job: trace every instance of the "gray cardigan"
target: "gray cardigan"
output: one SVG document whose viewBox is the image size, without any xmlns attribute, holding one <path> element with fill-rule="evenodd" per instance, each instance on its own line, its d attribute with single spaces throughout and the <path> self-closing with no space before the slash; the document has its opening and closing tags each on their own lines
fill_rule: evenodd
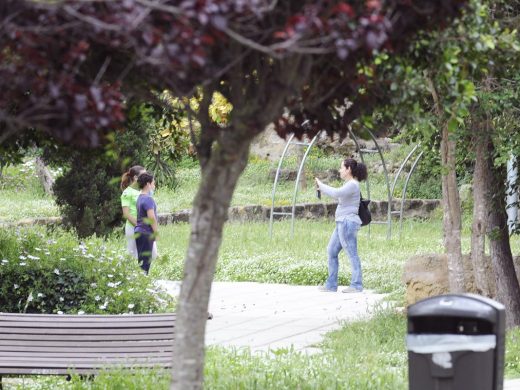
<svg viewBox="0 0 520 390">
<path fill-rule="evenodd" d="M 346 182 L 341 188 L 335 188 L 322 183 L 319 186 L 322 193 L 338 200 L 338 206 L 335 213 L 335 221 L 343 221 L 347 220 L 362 224 L 358 214 L 360 199 L 360 186 L 358 180 L 352 179 Z"/>
</svg>

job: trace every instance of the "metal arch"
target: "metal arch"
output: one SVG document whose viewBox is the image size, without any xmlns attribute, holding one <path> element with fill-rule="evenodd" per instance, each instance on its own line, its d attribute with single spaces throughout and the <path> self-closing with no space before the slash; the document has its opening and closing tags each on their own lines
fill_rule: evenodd
<svg viewBox="0 0 520 390">
<path fill-rule="evenodd" d="M 415 152 L 420 145 L 421 144 L 416 144 L 415 146 L 409 153 L 405 159 L 402 163 L 397 172 L 394 178 L 394 180 L 391 188 L 391 192 L 392 196 L 394 195 L 395 187 L 398 179 L 404 167 L 411 157 Z"/>
<path fill-rule="evenodd" d="M 276 190 L 278 182 L 281 167 L 286 154 L 288 149 L 291 142 L 294 137 L 294 132 L 289 138 L 285 146 L 282 154 L 280 158 L 279 162 L 275 176 L 272 193 L 272 198 L 270 214 L 269 237 L 272 238 L 272 229 L 274 218 L 274 205 Z"/>
<path fill-rule="evenodd" d="M 350 128 L 348 129 L 349 133 L 353 140 L 356 146 L 356 148 L 359 152 L 360 159 L 362 163 L 366 165 L 364 159 L 363 154 L 359 145 L 357 138 Z M 370 199 L 370 187 L 368 178 L 365 182 L 366 188 L 366 193 L 367 199 Z M 369 223 L 368 227 L 368 231 L 369 235 L 370 238 L 371 230 L 371 226 Z"/>
<path fill-rule="evenodd" d="M 388 173 L 385 160 L 381 150 L 374 135 L 370 130 L 371 129 L 366 128 L 371 137 L 373 141 L 381 158 L 387 186 L 388 201 L 387 214 L 387 239 L 391 239 L 392 230 L 391 226 L 392 220 L 391 221 L 392 212 L 391 207 L 392 209 L 392 194 L 390 190 L 390 185 L 389 180 Z"/>
<path fill-rule="evenodd" d="M 416 167 L 424 152 L 425 151 L 421 151 L 419 155 L 416 158 L 406 178 L 403 190 L 401 201 L 400 213 L 399 218 L 400 218 L 399 223 L 399 238 L 401 238 L 402 224 L 403 213 L 404 209 L 404 205 L 406 198 L 406 192 L 409 181 Z M 419 146 L 418 144 L 414 150 L 415 152 L 415 149 Z M 406 162 L 404 162 L 403 167 L 404 165 Z"/>
<path fill-rule="evenodd" d="M 291 236 L 294 236 L 294 225 L 296 201 L 301 174 L 307 157 L 316 140 L 321 132 L 318 132 L 313 138 L 310 143 L 304 142 L 293 142 L 294 134 L 291 135 L 285 146 L 278 165 L 273 186 L 271 207 L 270 212 L 269 237 L 272 238 L 272 234 L 274 219 L 274 215 L 291 215 Z M 308 146 L 301 161 L 298 170 L 293 197 L 291 212 L 274 212 L 275 195 L 282 163 L 287 153 L 287 151 L 290 145 L 297 145 Z"/>
<path fill-rule="evenodd" d="M 356 146 L 356 148 L 359 152 L 360 158 L 362 163 L 366 165 L 365 162 L 361 149 L 358 142 L 357 138 L 351 130 L 349 128 L 349 133 L 351 136 Z M 369 182 L 367 179 L 366 181 L 367 195 L 367 199 L 370 199 L 370 189 Z"/>
<path fill-rule="evenodd" d="M 294 236 L 294 227 L 295 213 L 296 201 L 298 190 L 300 183 L 300 177 L 307 157 L 319 134 L 314 136 L 310 143 L 309 143 L 300 163 L 295 183 L 295 188 L 293 196 L 292 206 L 291 219 L 291 236 Z"/>
</svg>

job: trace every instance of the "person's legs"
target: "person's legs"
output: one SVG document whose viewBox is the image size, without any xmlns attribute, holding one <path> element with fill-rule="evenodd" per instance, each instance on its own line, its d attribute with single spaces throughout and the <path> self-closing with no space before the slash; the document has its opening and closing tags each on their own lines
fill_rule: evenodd
<svg viewBox="0 0 520 390">
<path fill-rule="evenodd" d="M 347 252 L 351 265 L 352 274 L 351 279 L 350 287 L 351 287 L 359 291 L 363 291 L 362 276 L 362 272 L 361 268 L 360 259 L 358 255 L 357 246 L 357 235 L 360 225 L 354 222 L 350 221 L 346 221 L 342 230 L 339 235 L 340 240 L 342 244 L 343 249 Z"/>
<path fill-rule="evenodd" d="M 339 238 L 338 233 L 339 228 L 341 223 L 336 223 L 336 227 L 330 238 L 327 249 L 328 257 L 328 269 L 329 275 L 327 280 L 325 284 L 325 288 L 333 291 L 337 291 L 338 279 L 338 270 L 339 266 L 338 255 L 342 248 Z"/>
<path fill-rule="evenodd" d="M 153 246 L 153 242 L 154 242 L 149 234 L 139 233 L 136 239 L 136 243 L 138 254 L 138 261 L 141 268 L 148 274 L 150 266 L 150 259 L 152 255 Z"/>
<path fill-rule="evenodd" d="M 129 254 L 133 257 L 137 259 L 138 257 L 138 253 L 136 245 L 136 240 L 135 236 L 134 227 L 127 224 L 125 224 L 125 237 L 127 241 L 127 250 Z"/>
</svg>

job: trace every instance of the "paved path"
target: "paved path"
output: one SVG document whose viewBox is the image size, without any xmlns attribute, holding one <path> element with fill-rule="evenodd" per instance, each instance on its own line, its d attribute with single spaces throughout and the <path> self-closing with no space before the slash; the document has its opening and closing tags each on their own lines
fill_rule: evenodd
<svg viewBox="0 0 520 390">
<path fill-rule="evenodd" d="M 341 328 L 341 322 L 354 320 L 370 314 L 385 295 L 366 290 L 362 293 L 349 294 L 321 292 L 314 286 L 296 286 L 247 282 L 238 283 L 224 282 L 214 282 L 212 288 L 209 310 L 215 317 L 207 323 L 206 340 L 208 345 L 219 345 L 239 347 L 250 347 L 252 351 L 266 351 L 270 349 L 287 348 L 293 347 L 297 350 L 311 350 L 313 345 L 321 341 L 324 333 Z M 173 293 L 177 293 L 180 284 L 173 282 L 161 281 L 160 283 Z"/>
<path fill-rule="evenodd" d="M 250 347 L 252 351 L 266 351 L 270 349 L 287 348 L 293 347 L 299 351 L 314 352 L 313 346 L 321 341 L 325 333 L 341 328 L 342 322 L 355 320 L 371 314 L 378 304 L 382 304 L 383 294 L 376 294 L 368 290 L 355 294 L 331 293 L 319 292 L 315 286 L 295 286 L 246 282 L 237 283 L 225 282 L 214 282 L 210 299 L 209 310 L 215 317 L 207 323 L 206 338 L 207 345 L 218 345 L 238 347 Z M 177 296 L 179 289 L 179 282 L 159 281 L 170 293 Z M 520 390 L 520 379 L 505 380 L 504 390 Z"/>
</svg>

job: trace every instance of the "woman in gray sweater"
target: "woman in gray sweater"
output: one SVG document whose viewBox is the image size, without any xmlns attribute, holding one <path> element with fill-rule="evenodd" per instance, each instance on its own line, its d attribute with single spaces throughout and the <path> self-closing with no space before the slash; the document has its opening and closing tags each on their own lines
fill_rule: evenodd
<svg viewBox="0 0 520 390">
<path fill-rule="evenodd" d="M 322 183 L 319 179 L 315 178 L 316 183 L 321 193 L 338 200 L 338 204 L 335 215 L 336 227 L 330 239 L 327 250 L 328 254 L 328 269 L 329 275 L 325 285 L 319 287 L 320 291 L 331 292 L 336 292 L 338 287 L 338 271 L 339 267 L 338 256 L 342 249 L 347 253 L 350 260 L 352 271 L 350 286 L 341 291 L 345 293 L 353 293 L 363 291 L 361 264 L 357 249 L 357 233 L 361 225 L 361 221 L 358 215 L 358 211 L 360 202 L 360 182 L 367 178 L 367 169 L 365 165 L 356 161 L 355 159 L 349 158 L 342 161 L 339 172 L 341 177 L 345 182 L 343 186 L 339 188 L 335 188 Z"/>
</svg>

